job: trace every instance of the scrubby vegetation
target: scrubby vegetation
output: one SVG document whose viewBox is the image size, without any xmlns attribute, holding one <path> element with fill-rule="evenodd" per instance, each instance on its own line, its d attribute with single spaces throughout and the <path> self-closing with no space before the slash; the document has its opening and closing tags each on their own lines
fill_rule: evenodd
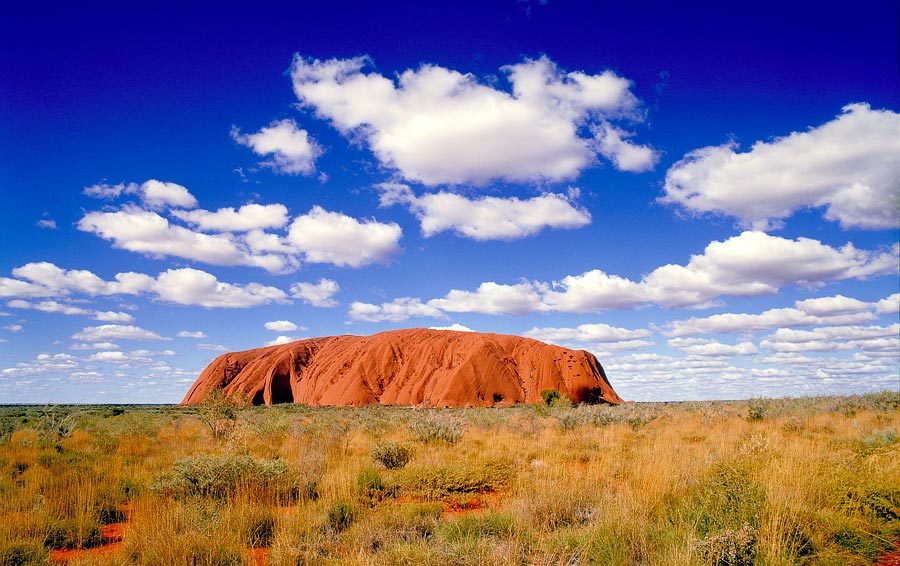
<svg viewBox="0 0 900 566">
<path fill-rule="evenodd" d="M 273 408 L 232 406 L 217 398 L 211 407 L 0 407 L 0 564 L 27 565 L 68 559 L 73 564 L 219 565 L 224 564 L 639 564 L 669 565 L 870 564 L 900 541 L 900 393 L 866 396 L 729 402 L 575 406 L 556 396 L 539 405 L 499 409 L 431 410 L 376 407 L 339 409 L 281 405 Z"/>
</svg>

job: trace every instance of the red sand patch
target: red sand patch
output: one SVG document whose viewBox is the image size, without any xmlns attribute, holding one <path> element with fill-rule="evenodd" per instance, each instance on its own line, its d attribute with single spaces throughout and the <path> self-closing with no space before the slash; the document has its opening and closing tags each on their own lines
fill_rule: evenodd
<svg viewBox="0 0 900 566">
<path fill-rule="evenodd" d="M 484 509 L 484 505 L 482 501 L 479 497 L 475 497 L 465 502 L 456 501 L 452 502 L 444 502 L 444 508 L 441 514 L 441 519 L 446 519 L 454 517 L 473 513 L 481 511 Z"/>
<path fill-rule="evenodd" d="M 104 525 L 101 530 L 101 537 L 103 544 L 95 547 L 83 549 L 65 549 L 51 550 L 50 555 L 51 561 L 59 563 L 66 563 L 72 560 L 88 556 L 109 556 L 122 550 L 125 527 L 128 523 L 112 523 L 114 524 Z"/>
<path fill-rule="evenodd" d="M 503 493 L 499 492 L 486 492 L 474 496 L 466 501 L 443 501 L 444 508 L 441 514 L 441 519 L 449 519 L 455 517 L 471 514 L 481 513 L 489 509 L 495 509 L 500 507 L 503 497 Z"/>
<path fill-rule="evenodd" d="M 875 564 L 875 566 L 900 566 L 900 549 L 899 549 L 892 552 L 882 555 Z"/>
<path fill-rule="evenodd" d="M 270 549 L 266 548 L 255 548 L 251 550 L 251 555 L 252 559 L 257 566 L 265 566 Z"/>
</svg>

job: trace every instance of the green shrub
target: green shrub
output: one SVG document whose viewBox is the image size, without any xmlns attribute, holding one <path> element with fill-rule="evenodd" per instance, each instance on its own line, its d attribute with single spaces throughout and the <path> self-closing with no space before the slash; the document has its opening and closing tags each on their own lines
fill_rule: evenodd
<svg viewBox="0 0 900 566">
<path fill-rule="evenodd" d="M 862 556 L 872 561 L 890 547 L 870 534 L 853 527 L 848 524 L 838 529 L 832 536 L 832 541 L 839 546 L 849 551 L 854 554 Z"/>
<path fill-rule="evenodd" d="M 375 461 L 381 463 L 386 469 L 399 469 L 404 467 L 410 461 L 410 449 L 406 446 L 402 444 L 394 442 L 382 442 L 374 445 L 371 451 L 371 456 Z"/>
<path fill-rule="evenodd" d="M 328 526 L 335 532 L 341 532 L 347 529 L 354 521 L 356 517 L 356 512 L 352 505 L 344 502 L 336 502 L 328 509 L 327 516 Z"/>
<path fill-rule="evenodd" d="M 0 544 L 0 564 L 7 566 L 27 566 L 32 565 L 45 564 L 48 558 L 46 549 L 41 545 L 35 542 L 29 541 L 9 541 Z"/>
<path fill-rule="evenodd" d="M 44 546 L 50 549 L 64 549 L 87 548 L 99 545 L 101 541 L 100 528 L 98 524 L 91 522 L 84 524 L 80 524 L 73 519 L 58 519 L 50 521 L 46 526 L 44 534 Z"/>
<path fill-rule="evenodd" d="M 702 539 L 698 544 L 698 551 L 706 563 L 718 566 L 753 566 L 756 557 L 757 531 L 750 525 L 745 523 L 738 529 L 728 529 Z"/>
<path fill-rule="evenodd" d="M 454 444 L 459 440 L 462 435 L 463 429 L 463 424 L 449 412 L 439 412 L 431 411 L 424 416 L 413 421 L 409 426 L 414 437 L 421 442 L 445 442 L 449 444 Z"/>
<path fill-rule="evenodd" d="M 489 513 L 482 515 L 467 515 L 461 516 L 441 525 L 439 532 L 443 539 L 453 542 L 483 538 L 505 537 L 514 533 L 515 523 L 513 516 L 507 513 Z"/>
<path fill-rule="evenodd" d="M 561 396 L 558 390 L 543 390 L 539 393 L 544 402 L 547 406 L 551 406 L 555 404 L 559 400 Z"/>
<path fill-rule="evenodd" d="M 277 524 L 275 516 L 268 510 L 262 510 L 250 514 L 247 520 L 245 535 L 246 544 L 252 548 L 270 547 L 275 537 L 275 532 Z"/>
<path fill-rule="evenodd" d="M 553 531 L 565 527 L 585 524 L 598 517 L 599 509 L 591 492 L 567 490 L 558 492 L 540 492 L 527 498 L 523 505 L 524 514 L 532 525 L 542 530 Z"/>
<path fill-rule="evenodd" d="M 183 459 L 176 462 L 171 471 L 157 478 L 151 486 L 153 490 L 172 497 L 205 496 L 216 498 L 225 498 L 242 491 L 249 495 L 280 499 L 297 499 L 308 495 L 316 488 L 310 484 L 311 479 L 298 477 L 283 460 L 255 460 L 247 456 L 224 455 L 220 456 L 202 455 Z"/>
<path fill-rule="evenodd" d="M 357 485 L 363 497 L 373 502 L 381 501 L 387 498 L 392 497 L 396 494 L 396 487 L 387 485 L 379 472 L 372 469 L 365 469 L 360 472 L 357 477 Z"/>
<path fill-rule="evenodd" d="M 404 486 L 428 498 L 437 499 L 460 493 L 472 493 L 496 491 L 510 485 L 515 475 L 514 465 L 506 460 L 485 460 L 449 464 L 435 467 L 407 468 L 402 479 Z"/>
<path fill-rule="evenodd" d="M 198 417 L 202 423 L 206 425 L 215 439 L 227 438 L 233 432 L 241 411 L 248 404 L 234 396 L 228 396 L 221 388 L 214 388 L 208 392 L 199 405 L 198 412 Z"/>
<path fill-rule="evenodd" d="M 760 421 L 764 419 L 769 411 L 771 404 L 769 400 L 760 398 L 748 400 L 748 419 L 752 421 Z"/>
</svg>

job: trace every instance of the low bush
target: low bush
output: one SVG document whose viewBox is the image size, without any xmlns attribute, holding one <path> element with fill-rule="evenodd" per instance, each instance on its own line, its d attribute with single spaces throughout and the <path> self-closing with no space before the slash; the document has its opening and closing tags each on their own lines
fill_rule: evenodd
<svg viewBox="0 0 900 566">
<path fill-rule="evenodd" d="M 515 521 L 513 516 L 508 513 L 491 512 L 483 515 L 464 515 L 442 524 L 439 530 L 440 537 L 451 542 L 458 542 L 466 540 L 509 536 L 515 531 Z"/>
<path fill-rule="evenodd" d="M 277 523 L 275 515 L 270 510 L 264 509 L 258 509 L 248 514 L 246 518 L 246 523 L 244 529 L 244 539 L 249 547 L 254 548 L 270 547 L 274 540 Z"/>
<path fill-rule="evenodd" d="M 410 459 L 410 449 L 406 446 L 402 444 L 394 442 L 380 442 L 373 446 L 371 452 L 371 456 L 373 460 L 380 463 L 387 469 L 400 469 L 407 465 Z"/>
<path fill-rule="evenodd" d="M 44 564 L 47 562 L 48 556 L 46 549 L 42 545 L 32 541 L 8 541 L 0 544 L 0 564 L 7 566 L 26 566 Z"/>
<path fill-rule="evenodd" d="M 515 477 L 515 469 L 513 464 L 507 460 L 493 459 L 431 467 L 407 468 L 401 480 L 403 488 L 418 493 L 426 498 L 439 499 L 453 494 L 486 492 L 495 491 L 509 486 Z"/>
<path fill-rule="evenodd" d="M 99 545 L 101 541 L 100 525 L 94 522 L 86 522 L 82 524 L 73 519 L 57 519 L 49 522 L 45 525 L 44 545 L 50 549 L 64 549 L 87 548 Z"/>
<path fill-rule="evenodd" d="M 347 529 L 353 523 L 356 518 L 356 512 L 353 506 L 344 502 L 336 502 L 329 507 L 327 514 L 328 527 L 335 532 L 341 532 Z"/>
<path fill-rule="evenodd" d="M 364 469 L 357 475 L 357 486 L 362 496 L 371 502 L 378 502 L 394 496 L 397 491 L 397 487 L 392 485 L 387 484 L 382 476 L 378 471 L 371 469 Z"/>
<path fill-rule="evenodd" d="M 753 566 L 756 557 L 757 531 L 750 525 L 745 523 L 741 528 L 725 530 L 709 536 L 701 540 L 698 544 L 698 551 L 706 563 L 716 566 Z"/>
<path fill-rule="evenodd" d="M 226 498 L 240 492 L 251 497 L 260 497 L 266 499 L 297 499 L 309 495 L 315 488 L 310 486 L 311 478 L 299 478 L 283 460 L 255 460 L 247 456 L 222 455 L 224 456 L 201 455 L 180 460 L 175 463 L 171 471 L 157 478 L 150 489 L 171 497 L 204 496 L 216 498 Z"/>
<path fill-rule="evenodd" d="M 566 396 L 562 394 L 557 390 L 542 390 L 540 393 L 542 399 L 547 407 L 569 407 L 573 406 L 572 401 Z"/>
<path fill-rule="evenodd" d="M 759 398 L 754 399 L 750 399 L 747 404 L 748 408 L 748 419 L 751 421 L 760 421 L 765 419 L 770 410 L 771 404 L 770 400 Z"/>
<path fill-rule="evenodd" d="M 414 437 L 418 440 L 425 443 L 436 442 L 444 442 L 448 444 L 454 444 L 461 438 L 463 430 L 463 424 L 460 420 L 450 413 L 446 412 L 436 412 L 432 411 L 417 419 L 410 423 L 410 429 Z"/>
</svg>

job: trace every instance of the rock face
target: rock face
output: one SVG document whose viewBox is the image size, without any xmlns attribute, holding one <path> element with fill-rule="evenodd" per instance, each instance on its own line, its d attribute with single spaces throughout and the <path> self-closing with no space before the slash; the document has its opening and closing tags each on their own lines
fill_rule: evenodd
<svg viewBox="0 0 900 566">
<path fill-rule="evenodd" d="M 541 390 L 556 389 L 575 401 L 621 403 L 595 356 L 583 350 L 572 350 L 526 338 L 507 335 L 422 329 L 382 332 L 371 336 L 335 336 L 302 340 L 286 344 L 220 355 L 204 370 L 182 401 L 183 405 L 197 404 L 214 388 L 224 388 L 226 394 L 240 396 L 256 404 L 299 403 L 311 405 L 353 406 L 369 404 L 468 407 L 541 402 Z"/>
</svg>

